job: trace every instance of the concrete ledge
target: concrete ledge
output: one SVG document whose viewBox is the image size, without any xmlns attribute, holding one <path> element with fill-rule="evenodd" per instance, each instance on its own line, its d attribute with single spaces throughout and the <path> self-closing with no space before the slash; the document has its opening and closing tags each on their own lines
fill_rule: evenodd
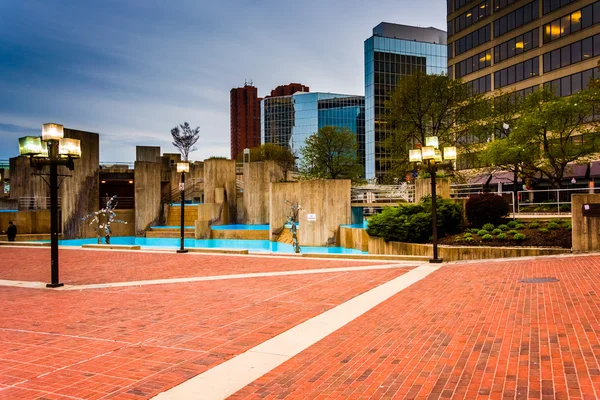
<svg viewBox="0 0 600 400">
<path fill-rule="evenodd" d="M 313 258 L 323 258 L 346 259 L 353 259 L 376 260 L 404 261 L 427 262 L 431 257 L 420 256 L 404 255 L 363 254 L 323 253 L 322 254 L 316 253 L 311 253 L 309 254 L 302 254 L 302 257 Z"/>
<path fill-rule="evenodd" d="M 222 249 L 200 248 L 188 248 L 186 249 L 190 252 L 199 253 L 210 253 L 231 254 L 249 254 L 248 250 L 234 249 Z"/>
<path fill-rule="evenodd" d="M 227 239 L 250 240 L 269 240 L 269 230 L 211 230 L 211 238 L 216 239 Z"/>
<path fill-rule="evenodd" d="M 141 245 L 132 245 L 100 244 L 84 244 L 80 247 L 85 248 L 107 249 L 135 250 L 139 250 L 141 249 Z"/>
<path fill-rule="evenodd" d="M 49 242 L 45 243 L 36 242 L 20 241 L 0 241 L 0 246 L 11 246 L 32 247 L 49 247 L 50 243 Z"/>
</svg>

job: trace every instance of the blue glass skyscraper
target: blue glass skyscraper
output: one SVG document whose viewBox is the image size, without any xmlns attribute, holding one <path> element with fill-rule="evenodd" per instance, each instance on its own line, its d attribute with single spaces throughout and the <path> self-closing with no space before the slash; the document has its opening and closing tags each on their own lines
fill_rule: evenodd
<svg viewBox="0 0 600 400">
<path fill-rule="evenodd" d="M 386 173 L 391 161 L 390 157 L 381 144 L 391 132 L 387 125 L 385 103 L 395 88 L 399 80 L 418 71 L 426 72 L 428 74 L 446 74 L 447 65 L 446 32 L 435 28 L 424 28 L 386 23 L 382 23 L 373 28 L 373 36 L 366 40 L 364 45 L 365 57 L 365 174 L 367 179 L 376 177 L 380 178 Z"/>
</svg>

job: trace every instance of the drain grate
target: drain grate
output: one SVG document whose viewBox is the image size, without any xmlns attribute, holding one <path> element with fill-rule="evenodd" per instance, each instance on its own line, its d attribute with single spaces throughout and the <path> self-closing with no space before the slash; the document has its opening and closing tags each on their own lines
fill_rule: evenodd
<svg viewBox="0 0 600 400">
<path fill-rule="evenodd" d="M 556 278 L 554 277 L 535 277 L 533 278 L 526 278 L 519 281 L 522 283 L 552 283 L 560 281 Z"/>
</svg>

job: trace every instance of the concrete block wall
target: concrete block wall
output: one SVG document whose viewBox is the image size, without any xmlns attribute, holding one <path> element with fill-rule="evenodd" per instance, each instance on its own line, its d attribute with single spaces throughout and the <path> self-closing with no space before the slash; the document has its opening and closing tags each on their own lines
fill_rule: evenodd
<svg viewBox="0 0 600 400">
<path fill-rule="evenodd" d="M 161 164 L 157 162 L 153 162 L 135 161 L 135 229 L 136 235 L 143 235 L 150 226 L 159 223 L 161 210 Z"/>
<path fill-rule="evenodd" d="M 253 162 L 244 164 L 244 172 L 243 179 L 244 183 L 243 198 L 243 209 L 242 214 L 244 217 L 243 222 L 247 224 L 265 224 L 269 223 L 269 190 L 271 182 L 280 182 L 284 177 L 284 171 L 273 161 L 267 161 L 263 162 Z"/>
<path fill-rule="evenodd" d="M 204 203 L 216 203 L 215 196 L 215 189 L 220 188 L 225 188 L 224 192 L 228 208 L 229 221 L 233 222 L 237 221 L 237 195 L 236 176 L 235 161 L 223 159 L 209 159 L 204 161 Z"/>
<path fill-rule="evenodd" d="M 575 194 L 571 196 L 572 205 L 571 209 L 572 217 L 572 248 L 573 252 L 593 252 L 600 251 L 600 217 L 583 217 L 583 204 L 600 204 L 600 194 Z"/>
<path fill-rule="evenodd" d="M 429 195 L 431 195 L 431 181 L 430 177 L 425 179 L 415 179 L 415 201 L 419 202 L 422 197 Z M 450 190 L 451 180 L 448 178 L 436 178 L 436 192 L 437 196 L 444 198 L 450 198 Z"/>
</svg>

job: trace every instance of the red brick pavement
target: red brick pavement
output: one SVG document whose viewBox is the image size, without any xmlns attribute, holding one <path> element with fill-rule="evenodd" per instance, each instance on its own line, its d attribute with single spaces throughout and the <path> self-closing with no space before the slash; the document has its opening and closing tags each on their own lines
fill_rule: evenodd
<svg viewBox="0 0 600 400">
<path fill-rule="evenodd" d="M 0 287 L 0 381 L 0 399 L 65 398 L 99 399 L 104 398 L 136 399 L 149 398 L 269 339 L 292 327 L 403 273 L 409 269 L 384 270 L 332 273 L 186 283 L 75 291 L 61 291 Z"/>
<path fill-rule="evenodd" d="M 231 399 L 393 399 L 435 399 L 439 398 L 494 399 L 600 399 L 600 256 L 577 257 L 458 265 L 445 267 L 398 294 L 233 395 Z M 554 283 L 520 283 L 521 279 L 529 277 L 556 277 L 561 281 Z"/>
<path fill-rule="evenodd" d="M 355 262 L 340 260 L 308 260 L 304 258 L 266 257 L 252 257 L 198 254 L 150 253 L 139 251 L 95 251 L 76 249 L 64 249 L 60 248 L 60 281 L 66 284 L 87 284 L 200 276 L 294 270 L 390 264 L 389 261 L 370 262 L 366 261 Z M 0 279 L 27 281 L 50 282 L 50 248 L 18 248 L 0 247 Z"/>
</svg>

